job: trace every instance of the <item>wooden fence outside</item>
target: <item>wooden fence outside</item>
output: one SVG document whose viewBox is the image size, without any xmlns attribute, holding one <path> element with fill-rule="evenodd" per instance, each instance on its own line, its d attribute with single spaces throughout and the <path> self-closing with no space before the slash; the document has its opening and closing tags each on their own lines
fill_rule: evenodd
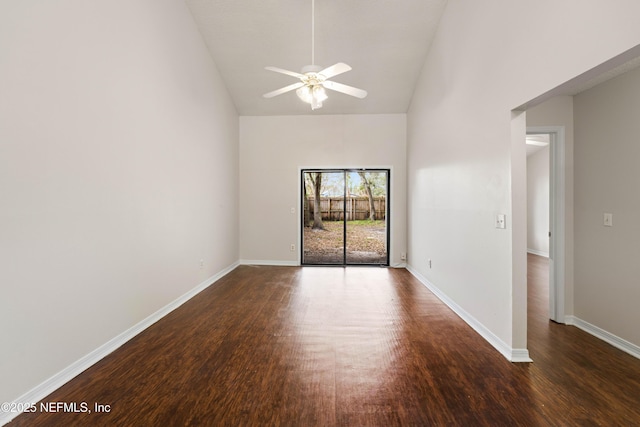
<svg viewBox="0 0 640 427">
<path fill-rule="evenodd" d="M 345 197 L 321 197 L 320 201 L 323 220 L 332 221 L 343 221 L 346 212 L 346 220 L 365 220 L 369 218 L 369 199 L 366 197 L 357 197 L 354 196 L 346 198 L 346 211 L 345 208 Z M 375 197 L 374 202 L 375 214 L 376 220 L 384 220 L 386 217 L 386 197 Z M 305 206 L 305 220 L 313 220 L 313 214 L 314 197 L 308 197 L 309 207 Z"/>
</svg>

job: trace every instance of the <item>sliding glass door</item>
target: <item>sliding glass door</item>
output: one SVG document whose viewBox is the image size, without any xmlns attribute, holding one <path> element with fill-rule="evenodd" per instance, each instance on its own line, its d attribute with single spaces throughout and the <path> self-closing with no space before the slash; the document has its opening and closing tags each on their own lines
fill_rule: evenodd
<svg viewBox="0 0 640 427">
<path fill-rule="evenodd" d="M 389 171 L 377 169 L 350 169 L 328 170 L 303 170 L 301 178 L 302 196 L 302 265 L 388 265 L 388 246 L 389 242 L 388 221 L 388 203 Z"/>
</svg>

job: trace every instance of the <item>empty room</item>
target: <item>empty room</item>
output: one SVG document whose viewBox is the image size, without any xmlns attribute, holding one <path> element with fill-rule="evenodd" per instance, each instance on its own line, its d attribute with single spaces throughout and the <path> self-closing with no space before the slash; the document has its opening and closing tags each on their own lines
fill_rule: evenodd
<svg viewBox="0 0 640 427">
<path fill-rule="evenodd" d="M 535 426 L 640 425 L 640 274 L 638 256 L 640 201 L 637 194 L 640 124 L 640 3 L 634 0 L 501 1 L 425 0 L 5 0 L 0 3 L 0 320 L 3 330 L 0 358 L 0 426 L 240 425 L 291 426 Z M 544 157 L 526 154 L 532 144 L 544 148 Z"/>
</svg>

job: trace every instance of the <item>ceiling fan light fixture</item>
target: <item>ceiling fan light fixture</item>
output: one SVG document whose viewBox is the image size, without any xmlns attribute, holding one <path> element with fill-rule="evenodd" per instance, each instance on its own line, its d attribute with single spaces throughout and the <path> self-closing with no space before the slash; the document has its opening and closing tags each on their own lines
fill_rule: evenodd
<svg viewBox="0 0 640 427">
<path fill-rule="evenodd" d="M 312 110 L 314 110 L 322 107 L 322 102 L 328 98 L 324 89 L 324 87 L 319 84 L 314 85 L 306 85 L 296 90 L 296 93 L 302 101 L 311 105 Z"/>
<path fill-rule="evenodd" d="M 324 87 L 320 85 L 316 85 L 315 87 L 314 85 L 313 92 L 314 98 L 318 99 L 319 101 L 323 101 L 327 99 L 328 97 L 325 90 L 324 91 Z"/>
<path fill-rule="evenodd" d="M 311 91 L 309 87 L 305 85 L 296 90 L 297 95 L 303 102 L 310 103 L 311 99 Z"/>
</svg>

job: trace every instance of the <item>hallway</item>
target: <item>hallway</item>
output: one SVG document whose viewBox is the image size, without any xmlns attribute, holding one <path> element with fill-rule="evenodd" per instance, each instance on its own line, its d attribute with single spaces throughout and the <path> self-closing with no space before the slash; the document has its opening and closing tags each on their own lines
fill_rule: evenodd
<svg viewBox="0 0 640 427">
<path fill-rule="evenodd" d="M 561 325 L 548 320 L 548 259 L 528 253 L 528 339 L 530 356 L 534 361 L 530 369 L 531 386 L 543 391 L 547 390 L 555 392 L 546 394 L 546 399 L 542 404 L 553 405 L 569 419 L 573 420 L 571 425 L 640 425 L 640 360 L 573 326 Z M 610 420 L 599 414 L 612 413 Z"/>
</svg>

